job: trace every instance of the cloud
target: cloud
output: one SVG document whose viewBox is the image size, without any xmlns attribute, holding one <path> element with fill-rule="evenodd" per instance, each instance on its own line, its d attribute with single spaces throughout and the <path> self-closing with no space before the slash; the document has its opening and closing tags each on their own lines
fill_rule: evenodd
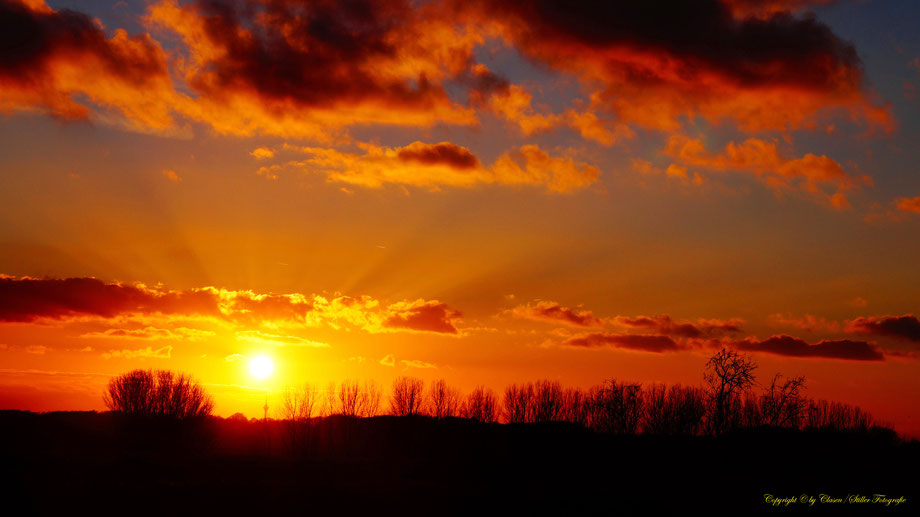
<svg viewBox="0 0 920 517">
<path fill-rule="evenodd" d="M 111 38 L 107 37 L 100 24 L 85 14 L 66 9 L 54 11 L 41 0 L 20 1 L 0 0 L 0 48 L 4 49 L 0 64 L 0 111 L 36 109 L 66 120 L 88 119 L 96 106 L 115 110 L 131 125 L 137 128 L 165 129 L 173 125 L 168 102 L 173 91 L 164 53 L 159 44 L 147 35 L 130 36 L 123 30 L 117 28 Z"/>
<path fill-rule="evenodd" d="M 645 329 L 656 334 L 689 338 L 696 338 L 721 334 L 740 332 L 743 321 L 738 319 L 727 320 L 711 319 L 700 319 L 697 324 L 686 322 L 680 323 L 676 322 L 668 315 L 657 315 L 652 317 L 644 316 L 630 317 L 618 316 L 612 320 L 617 325 L 634 328 Z"/>
<path fill-rule="evenodd" d="M 740 144 L 729 142 L 721 153 L 711 153 L 706 150 L 703 141 L 682 135 L 673 135 L 669 138 L 665 154 L 687 165 L 718 171 L 729 171 L 750 173 L 767 186 L 778 189 L 797 188 L 819 197 L 836 209 L 850 208 L 842 191 L 850 190 L 864 184 L 871 185 L 873 181 L 867 176 L 855 177 L 846 172 L 838 163 L 826 156 L 819 156 L 809 153 L 800 158 L 787 158 L 778 151 L 776 142 L 753 138 L 748 139 Z M 829 186 L 837 189 L 836 193 L 825 193 L 821 186 Z"/>
<path fill-rule="evenodd" d="M 258 293 L 248 290 L 230 290 L 207 287 L 182 290 L 170 290 L 160 286 L 152 288 L 141 284 L 108 283 L 93 278 L 41 279 L 0 275 L 0 322 L 45 323 L 83 318 L 112 319 L 118 317 L 136 318 L 141 321 L 155 316 L 177 321 L 187 318 L 206 318 L 241 325 L 255 325 L 267 323 L 305 327 L 350 325 L 371 333 L 403 331 L 418 331 L 459 334 L 455 324 L 461 313 L 440 302 L 418 299 L 414 301 L 399 301 L 386 305 L 368 296 L 337 296 L 331 300 L 319 295 Z M 210 331 L 181 327 L 166 329 L 152 327 L 135 329 L 108 329 L 85 337 L 199 339 L 213 335 Z M 290 336 L 243 334 L 242 338 L 263 339 L 280 344 L 304 346 L 327 346 L 320 343 Z"/>
<path fill-rule="evenodd" d="M 570 309 L 562 306 L 556 302 L 543 300 L 533 304 L 526 304 L 517 306 L 505 312 L 515 317 L 537 321 L 558 322 L 579 327 L 594 327 L 603 325 L 603 321 L 593 315 L 592 311 Z"/>
<path fill-rule="evenodd" d="M 449 142 L 433 144 L 414 142 L 404 147 L 390 148 L 364 143 L 358 145 L 364 154 L 342 152 L 335 149 L 311 147 L 289 147 L 309 156 L 308 159 L 261 167 L 257 172 L 269 178 L 277 178 L 281 170 L 292 169 L 325 175 L 329 181 L 371 188 L 379 188 L 386 184 L 408 185 L 433 189 L 444 187 L 457 187 L 468 188 L 490 184 L 543 186 L 548 192 L 565 193 L 585 188 L 595 183 L 601 172 L 595 167 L 564 156 L 552 156 L 533 145 L 526 145 L 503 154 L 489 167 L 484 167 L 468 149 Z"/>
<path fill-rule="evenodd" d="M 621 140 L 633 138 L 636 134 L 628 126 L 609 117 L 599 116 L 596 96 L 593 97 L 593 102 L 586 110 L 582 111 L 572 108 L 566 110 L 562 113 L 539 113 L 532 107 L 532 95 L 519 85 L 510 85 L 495 91 L 488 100 L 488 107 L 495 113 L 516 125 L 527 136 L 559 127 L 568 127 L 578 132 L 583 138 L 594 141 L 606 146 L 610 146 Z"/>
<path fill-rule="evenodd" d="M 236 339 L 258 344 L 264 344 L 278 346 L 315 347 L 322 348 L 331 346 L 326 343 L 306 339 L 295 336 L 270 334 L 255 330 L 251 331 L 240 331 L 236 332 Z"/>
<path fill-rule="evenodd" d="M 341 128 L 352 124 L 381 123 L 397 125 L 429 126 L 435 123 L 472 124 L 477 120 L 470 109 L 451 101 L 443 85 L 448 80 L 458 81 L 471 75 L 473 48 L 483 37 L 432 13 L 434 7 L 416 6 L 404 0 L 359 0 L 351 2 L 300 2 L 257 0 L 244 3 L 226 3 L 201 0 L 181 5 L 172 0 L 164 0 L 150 7 L 145 20 L 151 27 L 178 35 L 183 43 L 177 71 L 198 97 L 179 108 L 187 117 L 209 124 L 220 133 L 243 135 L 262 133 L 284 136 L 327 138 L 336 134 Z"/>
<path fill-rule="evenodd" d="M 827 5 L 832 3 L 837 0 L 721 0 L 726 6 L 735 18 L 742 19 L 754 17 L 759 18 L 768 18 L 775 15 L 793 11 L 803 10 L 813 5 Z"/>
<path fill-rule="evenodd" d="M 910 314 L 906 314 L 901 316 L 890 316 L 892 315 L 869 317 L 860 317 L 848 322 L 845 329 L 850 332 L 900 338 L 909 341 L 920 343 L 920 320 L 915 316 Z"/>
<path fill-rule="evenodd" d="M 265 147 L 259 147 L 250 152 L 250 155 L 257 159 L 269 159 L 275 156 L 275 150 Z"/>
<path fill-rule="evenodd" d="M 423 369 L 435 369 L 438 367 L 431 363 L 426 362 L 418 360 L 400 360 L 400 363 L 404 365 L 404 369 L 414 368 Z"/>
<path fill-rule="evenodd" d="M 842 340 L 822 340 L 815 344 L 809 344 L 802 339 L 787 335 L 776 335 L 760 342 L 754 338 L 748 338 L 734 342 L 734 347 L 745 351 L 769 353 L 784 356 L 806 358 L 825 358 L 868 361 L 884 361 L 883 353 L 873 344 L 864 341 Z"/>
<path fill-rule="evenodd" d="M 143 349 L 137 349 L 133 350 L 129 349 L 117 350 L 111 350 L 102 354 L 102 357 L 106 359 L 117 358 L 129 359 L 138 358 L 155 358 L 162 359 L 171 357 L 172 346 L 168 345 L 157 349 L 152 349 L 152 347 L 148 347 Z"/>
<path fill-rule="evenodd" d="M 247 356 L 241 354 L 235 353 L 236 354 L 232 354 L 225 357 L 225 361 L 229 362 L 242 361 L 248 360 Z"/>
<path fill-rule="evenodd" d="M 186 328 L 166 329 L 147 326 L 147 327 L 134 329 L 112 328 L 103 331 L 83 333 L 80 337 L 85 338 L 107 338 L 130 339 L 155 340 L 164 339 L 176 339 L 195 340 L 215 335 L 215 332 Z"/>
<path fill-rule="evenodd" d="M 906 212 L 916 213 L 920 214 L 920 196 L 909 198 L 899 197 L 895 202 L 896 206 L 899 211 Z"/>
<path fill-rule="evenodd" d="M 182 178 L 173 170 L 166 169 L 168 170 L 163 170 L 162 173 L 165 177 L 174 182 L 181 182 Z"/>
<path fill-rule="evenodd" d="M 40 345 L 31 345 L 26 348 L 26 352 L 30 354 L 39 355 L 44 355 L 49 349 L 48 347 Z"/>
<path fill-rule="evenodd" d="M 623 334 L 601 333 L 592 333 L 575 336 L 565 340 L 562 344 L 566 346 L 585 348 L 600 348 L 604 347 L 619 348 L 638 351 L 656 353 L 672 352 L 684 349 L 685 348 L 668 336 L 656 335 Z"/>
<path fill-rule="evenodd" d="M 864 76 L 856 50 L 813 17 L 792 15 L 774 8 L 775 16 L 736 18 L 750 2 L 736 2 L 733 8 L 717 0 L 700 0 L 663 4 L 636 2 L 605 2 L 548 0 L 536 2 L 464 1 L 460 10 L 475 23 L 496 29 L 523 54 L 556 69 L 576 75 L 586 85 L 599 85 L 594 97 L 621 122 L 674 131 L 681 126 L 680 118 L 700 116 L 715 124 L 727 118 L 744 130 L 779 130 L 811 126 L 819 113 L 829 108 L 839 108 L 874 125 L 891 126 L 891 116 L 887 109 L 873 104 L 864 88 Z M 792 7 L 791 2 L 775 3 L 780 7 Z"/>
<path fill-rule="evenodd" d="M 798 317 L 788 313 L 784 314 L 776 313 L 767 317 L 767 321 L 771 326 L 778 327 L 793 327 L 807 332 L 824 331 L 836 332 L 840 330 L 841 326 L 839 322 L 821 317 L 808 314 Z"/>
<path fill-rule="evenodd" d="M 389 306 L 387 310 L 389 314 L 383 321 L 383 327 L 393 329 L 401 329 L 426 332 L 457 334 L 459 332 L 452 321 L 462 316 L 459 312 L 449 308 L 446 304 L 435 301 L 427 301 L 419 299 L 413 302 L 398 302 Z"/>
<path fill-rule="evenodd" d="M 382 358 L 379 362 L 380 364 L 385 366 L 394 367 L 395 365 L 395 358 L 393 354 L 388 354 Z"/>
</svg>

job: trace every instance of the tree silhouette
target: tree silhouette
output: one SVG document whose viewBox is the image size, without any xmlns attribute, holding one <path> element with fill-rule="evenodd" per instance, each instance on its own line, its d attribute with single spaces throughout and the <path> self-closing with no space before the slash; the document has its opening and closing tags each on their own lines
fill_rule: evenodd
<svg viewBox="0 0 920 517">
<path fill-rule="evenodd" d="M 463 410 L 463 417 L 486 423 L 491 423 L 497 421 L 498 417 L 498 409 L 497 400 L 495 394 L 492 390 L 480 385 L 475 388 L 467 398 Z"/>
<path fill-rule="evenodd" d="M 427 410 L 428 414 L 438 419 L 458 416 L 460 412 L 461 400 L 460 392 L 449 386 L 445 380 L 441 379 L 432 383 L 429 387 L 427 398 Z"/>
<path fill-rule="evenodd" d="M 801 393 L 805 386 L 805 378 L 801 376 L 787 379 L 781 383 L 779 381 L 783 376 L 777 373 L 773 378 L 770 386 L 762 398 L 761 411 L 763 420 L 766 425 L 798 428 L 805 416 L 808 406 L 807 401 Z"/>
<path fill-rule="evenodd" d="M 390 410 L 393 415 L 398 416 L 408 416 L 417 415 L 421 413 L 423 406 L 423 396 L 424 382 L 420 379 L 403 376 L 394 380 L 390 403 Z"/>
<path fill-rule="evenodd" d="M 640 384 L 632 383 L 619 383 L 615 380 L 611 379 L 602 386 L 592 388 L 588 401 L 591 426 L 598 431 L 607 433 L 624 434 L 634 434 L 638 431 L 643 414 L 643 398 Z"/>
<path fill-rule="evenodd" d="M 125 415 L 141 417 L 160 417 L 181 420 L 192 418 L 209 416 L 213 409 L 213 399 L 190 376 L 182 373 L 176 374 L 167 370 L 142 370 L 138 369 L 111 379 L 103 396 L 104 403 L 111 411 Z"/>
<path fill-rule="evenodd" d="M 754 383 L 753 372 L 758 366 L 746 355 L 723 348 L 707 361 L 704 379 L 708 387 L 707 393 L 710 401 L 710 416 L 709 425 L 713 433 L 719 434 L 733 426 L 732 417 L 740 414 L 740 395 L 748 391 Z"/>
<path fill-rule="evenodd" d="M 699 388 L 676 385 L 668 387 L 662 384 L 654 384 L 645 389 L 644 416 L 643 429 L 647 434 L 668 435 L 697 435 L 702 429 L 702 421 L 706 413 L 706 394 Z"/>
<path fill-rule="evenodd" d="M 534 388 L 532 383 L 519 385 L 513 384 L 506 387 L 503 402 L 503 414 L 504 418 L 507 423 L 526 423 L 533 422 L 533 410 Z"/>
</svg>

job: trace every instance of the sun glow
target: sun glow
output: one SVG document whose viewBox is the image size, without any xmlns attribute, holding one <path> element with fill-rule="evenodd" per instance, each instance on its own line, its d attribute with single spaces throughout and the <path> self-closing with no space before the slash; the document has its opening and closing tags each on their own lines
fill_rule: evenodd
<svg viewBox="0 0 920 517">
<path fill-rule="evenodd" d="M 249 368 L 251 375 L 259 379 L 265 379 L 272 375 L 274 368 L 274 363 L 269 357 L 260 355 L 252 358 L 249 363 Z"/>
</svg>

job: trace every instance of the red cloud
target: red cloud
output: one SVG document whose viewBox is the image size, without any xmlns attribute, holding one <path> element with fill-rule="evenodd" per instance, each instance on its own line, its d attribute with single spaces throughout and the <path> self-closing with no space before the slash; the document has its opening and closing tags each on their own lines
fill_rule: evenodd
<svg viewBox="0 0 920 517">
<path fill-rule="evenodd" d="M 552 301 L 540 301 L 534 305 L 527 304 L 515 307 L 508 312 L 515 317 L 540 321 L 559 322 L 571 325 L 583 327 L 591 327 L 603 325 L 603 321 L 594 316 L 591 311 L 570 309 Z"/>
<path fill-rule="evenodd" d="M 895 337 L 911 341 L 920 343 L 920 321 L 916 316 L 909 314 L 899 316 L 891 316 L 861 317 L 848 322 L 846 330 L 850 332 Z"/>
<path fill-rule="evenodd" d="M 901 197 L 896 200 L 896 206 L 899 211 L 909 212 L 916 213 L 920 214 L 920 196 L 911 198 L 907 198 Z"/>
<path fill-rule="evenodd" d="M 678 351 L 684 348 L 668 336 L 600 333 L 592 333 L 572 337 L 562 343 L 566 346 L 589 348 L 612 347 L 640 351 L 658 353 Z"/>
<path fill-rule="evenodd" d="M 799 338 L 786 335 L 776 335 L 762 341 L 751 338 L 737 341 L 733 344 L 741 350 L 768 353 L 785 356 L 808 358 L 825 358 L 870 361 L 883 361 L 884 357 L 881 351 L 873 344 L 863 341 L 841 340 L 824 340 L 812 345 Z"/>
<path fill-rule="evenodd" d="M 696 338 L 723 333 L 741 332 L 740 326 L 742 322 L 738 320 L 731 320 L 725 321 L 716 319 L 700 320 L 698 324 L 688 323 L 677 323 L 669 315 L 658 315 L 653 317 L 641 316 L 633 318 L 619 316 L 614 319 L 615 324 L 631 327 L 649 329 L 657 334 L 690 338 Z"/>
<path fill-rule="evenodd" d="M 427 332 L 457 334 L 459 330 L 454 326 L 453 321 L 461 316 L 460 312 L 449 308 L 446 304 L 435 301 L 427 301 L 419 299 L 414 302 L 399 302 L 388 307 L 389 316 L 383 321 L 383 328 L 402 329 Z"/>
<path fill-rule="evenodd" d="M 397 157 L 402 161 L 413 161 L 428 165 L 443 164 L 459 169 L 470 169 L 479 167 L 479 160 L 468 149 L 449 142 L 443 142 L 436 144 L 425 144 L 421 142 L 416 142 L 398 150 Z"/>
<path fill-rule="evenodd" d="M 29 322 L 41 319 L 58 319 L 84 315 L 108 318 L 127 313 L 152 314 L 219 315 L 218 298 L 215 292 L 210 290 L 164 291 L 149 289 L 145 287 L 119 284 L 108 284 L 94 278 L 38 279 L 25 277 L 19 278 L 0 276 L 0 322 Z"/>
</svg>

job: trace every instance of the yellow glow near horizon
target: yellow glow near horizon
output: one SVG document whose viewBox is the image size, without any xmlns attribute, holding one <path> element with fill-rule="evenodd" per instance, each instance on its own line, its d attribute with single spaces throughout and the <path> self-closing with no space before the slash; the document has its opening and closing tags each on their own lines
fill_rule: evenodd
<svg viewBox="0 0 920 517">
<path fill-rule="evenodd" d="M 265 379 L 272 375 L 274 368 L 274 364 L 271 358 L 263 355 L 259 355 L 252 358 L 249 363 L 250 374 L 258 379 Z"/>
</svg>

